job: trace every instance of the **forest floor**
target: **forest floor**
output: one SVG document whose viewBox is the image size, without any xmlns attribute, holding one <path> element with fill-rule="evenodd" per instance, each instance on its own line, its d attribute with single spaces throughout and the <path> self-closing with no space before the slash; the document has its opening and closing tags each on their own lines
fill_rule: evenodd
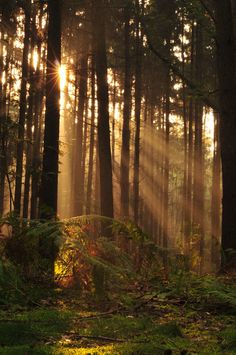
<svg viewBox="0 0 236 355">
<path fill-rule="evenodd" d="M 0 354 L 8 355 L 47 354 L 109 354 L 113 355 L 120 354 L 149 355 L 160 354 L 236 354 L 236 296 L 235 279 L 226 277 L 219 279 L 208 277 L 201 278 L 191 277 L 183 282 L 174 283 L 168 282 L 162 287 L 150 286 L 144 288 L 132 287 L 120 293 L 115 294 L 99 303 L 94 295 L 88 294 L 81 295 L 78 291 L 66 289 L 39 289 L 35 287 L 28 289 L 23 302 L 11 302 L 0 305 Z"/>
</svg>

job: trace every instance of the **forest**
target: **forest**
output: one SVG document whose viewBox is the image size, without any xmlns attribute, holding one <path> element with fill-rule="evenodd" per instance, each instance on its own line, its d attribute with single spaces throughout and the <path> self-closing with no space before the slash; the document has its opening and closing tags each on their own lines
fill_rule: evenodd
<svg viewBox="0 0 236 355">
<path fill-rule="evenodd" d="M 183 354 L 236 355 L 236 0 L 0 0 L 0 355 L 62 354 L 159 355 Z"/>
</svg>

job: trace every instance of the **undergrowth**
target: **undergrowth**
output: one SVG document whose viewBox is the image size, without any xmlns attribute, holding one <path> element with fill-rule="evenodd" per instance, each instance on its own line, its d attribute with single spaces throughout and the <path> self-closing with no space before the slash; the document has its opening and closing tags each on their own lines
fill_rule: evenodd
<svg viewBox="0 0 236 355">
<path fill-rule="evenodd" d="M 97 216 L 85 216 L 62 221 L 47 222 L 18 220 L 11 216 L 7 221 L 13 225 L 13 235 L 1 245 L 0 278 L 0 354 L 162 354 L 166 353 L 179 354 L 236 354 L 236 331 L 234 326 L 236 318 L 236 286 L 228 279 L 211 276 L 198 276 L 189 270 L 188 261 L 183 255 L 175 255 L 168 250 L 168 262 L 163 266 L 167 251 L 156 246 L 149 237 L 130 221 L 122 222 Z M 47 262 L 53 258 L 55 262 L 56 287 L 49 287 L 47 283 Z M 101 220 L 107 222 L 110 227 L 112 237 L 106 238 L 99 234 Z"/>
</svg>

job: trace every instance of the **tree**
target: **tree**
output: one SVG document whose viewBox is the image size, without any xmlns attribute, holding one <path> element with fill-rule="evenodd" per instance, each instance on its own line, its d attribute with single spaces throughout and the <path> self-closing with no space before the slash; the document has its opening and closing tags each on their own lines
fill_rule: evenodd
<svg viewBox="0 0 236 355">
<path fill-rule="evenodd" d="M 20 101 L 20 106 L 18 126 L 18 136 L 17 151 L 16 172 L 15 191 L 14 208 L 16 213 L 20 214 L 21 210 L 21 199 L 22 187 L 23 165 L 23 153 L 24 147 L 25 121 L 27 105 L 27 90 L 28 68 L 28 60 L 30 45 L 30 33 L 31 11 L 31 1 L 27 0 L 25 7 L 25 14 L 24 37 L 24 43 L 22 65 L 22 76 L 21 80 Z"/>
<path fill-rule="evenodd" d="M 132 96 L 131 91 L 132 87 L 131 80 L 131 69 L 130 46 L 130 8 L 128 4 L 124 10 L 125 23 L 124 27 L 125 43 L 125 66 L 124 103 L 123 118 L 122 141 L 121 154 L 120 175 L 121 197 L 121 216 L 129 217 L 129 180 L 130 146 L 130 120 L 132 100 Z"/>
<path fill-rule="evenodd" d="M 203 145 L 203 104 L 200 98 L 196 98 L 195 103 L 195 107 L 194 126 L 195 130 L 194 151 L 194 160 L 193 183 L 193 225 L 200 239 L 200 246 L 201 266 L 203 261 L 204 239 L 204 168 Z M 203 43 L 202 24 L 198 23 L 196 27 L 196 37 L 195 72 L 195 79 L 199 86 L 202 86 L 203 68 Z"/>
<path fill-rule="evenodd" d="M 48 4 L 49 23 L 48 24 L 47 68 L 46 89 L 46 107 L 45 118 L 44 141 L 43 163 L 40 196 L 40 218 L 49 218 L 56 217 L 57 207 L 58 168 L 59 142 L 60 101 L 60 88 L 59 71 L 61 60 L 61 0 L 51 0 Z"/>
<path fill-rule="evenodd" d="M 93 182 L 93 178 L 94 156 L 95 134 L 95 80 L 95 75 L 94 60 L 94 56 L 92 57 L 91 66 L 91 124 L 90 137 L 89 158 L 88 176 L 87 183 L 86 207 L 86 214 L 90 214 L 91 212 L 92 187 Z"/>
<path fill-rule="evenodd" d="M 222 0 L 214 0 L 216 20 L 217 52 L 218 62 L 219 93 L 220 111 L 220 138 L 221 148 L 222 168 L 223 188 L 222 211 L 222 247 L 225 252 L 230 249 L 236 249 L 235 223 L 236 219 L 236 146 L 235 142 L 236 132 L 236 121 L 235 117 L 236 113 L 236 72 L 235 49 L 235 41 L 233 27 L 233 20 L 231 2 L 230 0 L 220 1 Z"/>
<path fill-rule="evenodd" d="M 111 150 L 110 143 L 109 116 L 109 100 L 108 93 L 107 70 L 106 38 L 105 24 L 106 14 L 105 9 L 106 1 L 102 0 L 92 0 L 92 13 L 93 35 L 93 45 L 95 57 L 95 66 L 97 81 L 98 118 L 98 145 L 100 169 L 100 188 L 101 210 L 101 214 L 104 216 L 113 217 L 113 195 L 112 172 Z"/>
<path fill-rule="evenodd" d="M 221 207 L 221 165 L 220 150 L 219 127 L 219 114 L 215 112 L 214 119 L 214 145 L 212 175 L 212 181 L 211 204 L 211 235 L 212 239 L 211 244 L 211 258 L 212 262 L 216 267 L 217 270 L 219 267 L 219 254 L 221 226 L 220 225 L 221 219 L 220 215 Z"/>
<path fill-rule="evenodd" d="M 139 213 L 140 177 L 140 142 L 141 109 L 142 91 L 142 51 L 143 33 L 141 28 L 140 19 L 140 15 L 141 11 L 139 1 L 137 0 L 135 2 L 136 15 L 135 18 L 135 29 L 136 33 L 135 46 L 136 55 L 135 60 L 135 126 L 136 124 L 135 131 L 135 136 L 134 159 L 134 165 L 133 188 L 133 193 L 134 195 L 133 200 L 134 216 L 134 220 L 138 225 Z"/>
<path fill-rule="evenodd" d="M 88 66 L 88 45 L 89 47 L 88 36 L 83 35 L 81 50 L 82 51 L 81 55 L 79 73 L 79 81 L 78 114 L 78 121 L 76 131 L 76 140 L 75 142 L 76 146 L 74 160 L 74 181 L 73 185 L 74 199 L 74 206 L 73 215 L 81 215 L 83 211 L 83 204 L 84 196 L 83 192 L 84 190 L 84 186 L 83 182 L 84 180 L 82 168 L 82 161 L 83 139 L 84 137 L 83 130 L 85 114 L 85 109 L 87 97 L 87 88 Z"/>
</svg>

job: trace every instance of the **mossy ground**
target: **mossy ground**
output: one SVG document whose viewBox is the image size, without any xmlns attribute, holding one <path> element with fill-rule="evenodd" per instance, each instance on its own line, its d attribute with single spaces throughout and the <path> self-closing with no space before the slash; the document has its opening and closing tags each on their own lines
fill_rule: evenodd
<svg viewBox="0 0 236 355">
<path fill-rule="evenodd" d="M 118 294 L 108 301 L 99 302 L 94 298 L 88 295 L 81 296 L 74 290 L 38 290 L 34 288 L 25 303 L 4 305 L 0 309 L 0 354 L 8 355 L 47 354 L 98 354 L 120 354 L 149 355 L 170 353 L 175 354 L 206 354 L 210 355 L 225 354 L 236 354 L 236 309 L 213 306 L 211 298 L 208 302 L 193 298 L 184 298 L 176 295 L 165 297 L 161 294 L 150 290 L 145 292 L 127 291 L 122 297 Z"/>
</svg>

